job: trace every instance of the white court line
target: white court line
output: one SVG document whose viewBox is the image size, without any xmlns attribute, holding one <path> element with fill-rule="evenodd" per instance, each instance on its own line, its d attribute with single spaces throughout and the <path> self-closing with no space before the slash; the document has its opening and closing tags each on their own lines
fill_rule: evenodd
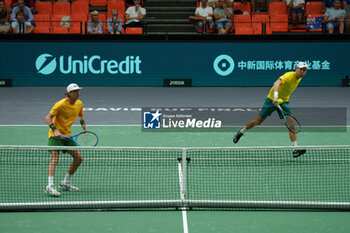
<svg viewBox="0 0 350 233">
<path fill-rule="evenodd" d="M 183 203 L 184 201 L 183 185 L 182 183 L 182 172 L 181 161 L 179 161 L 178 164 L 179 175 L 180 191 L 181 199 Z M 184 208 L 183 206 L 182 211 L 183 228 L 184 233 L 188 233 L 188 227 L 187 214 L 185 206 Z"/>
</svg>

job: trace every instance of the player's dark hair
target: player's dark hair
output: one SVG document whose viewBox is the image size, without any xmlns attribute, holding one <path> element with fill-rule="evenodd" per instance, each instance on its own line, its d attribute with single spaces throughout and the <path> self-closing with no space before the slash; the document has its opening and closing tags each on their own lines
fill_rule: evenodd
<svg viewBox="0 0 350 233">
<path fill-rule="evenodd" d="M 22 10 L 20 10 L 16 13 L 16 17 L 19 17 L 17 16 L 21 14 L 25 15 L 24 11 Z"/>
</svg>

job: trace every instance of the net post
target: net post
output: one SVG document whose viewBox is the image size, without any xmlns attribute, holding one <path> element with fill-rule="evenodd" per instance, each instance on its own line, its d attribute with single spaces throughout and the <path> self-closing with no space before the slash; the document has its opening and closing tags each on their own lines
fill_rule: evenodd
<svg viewBox="0 0 350 233">
<path fill-rule="evenodd" d="M 183 202 L 186 196 L 186 194 L 187 186 L 186 188 L 187 183 L 186 185 L 187 177 L 187 153 L 186 148 L 183 148 L 182 151 L 182 197 L 183 201 L 182 199 Z"/>
</svg>

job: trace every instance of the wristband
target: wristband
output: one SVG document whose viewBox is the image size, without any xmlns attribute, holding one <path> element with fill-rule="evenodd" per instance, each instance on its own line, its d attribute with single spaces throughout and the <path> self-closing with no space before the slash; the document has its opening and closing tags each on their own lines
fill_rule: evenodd
<svg viewBox="0 0 350 233">
<path fill-rule="evenodd" d="M 274 94 L 274 98 L 278 98 L 278 91 L 275 91 Z"/>
<path fill-rule="evenodd" d="M 49 125 L 50 128 L 54 131 L 57 129 L 54 124 Z"/>
<path fill-rule="evenodd" d="M 85 125 L 85 120 L 81 120 L 80 123 L 81 125 Z"/>
</svg>

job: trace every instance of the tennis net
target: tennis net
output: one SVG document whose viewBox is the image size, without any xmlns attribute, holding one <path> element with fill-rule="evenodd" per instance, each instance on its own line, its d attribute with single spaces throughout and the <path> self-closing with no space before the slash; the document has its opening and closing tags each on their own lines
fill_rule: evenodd
<svg viewBox="0 0 350 233">
<path fill-rule="evenodd" d="M 131 208 L 260 208 L 287 209 L 350 209 L 350 146 L 331 146 L 301 147 L 308 152 L 299 158 L 292 158 L 293 147 L 254 147 L 220 148 L 133 148 L 105 147 L 89 148 L 79 147 L 84 160 L 71 181 L 81 190 L 76 192 L 62 192 L 60 197 L 51 197 L 44 193 L 47 182 L 47 171 L 50 160 L 49 150 L 76 150 L 77 147 L 1 146 L 0 147 L 0 210 L 43 209 L 70 209 Z M 70 154 L 61 152 L 55 175 L 56 187 L 64 177 L 72 160 Z"/>
</svg>

